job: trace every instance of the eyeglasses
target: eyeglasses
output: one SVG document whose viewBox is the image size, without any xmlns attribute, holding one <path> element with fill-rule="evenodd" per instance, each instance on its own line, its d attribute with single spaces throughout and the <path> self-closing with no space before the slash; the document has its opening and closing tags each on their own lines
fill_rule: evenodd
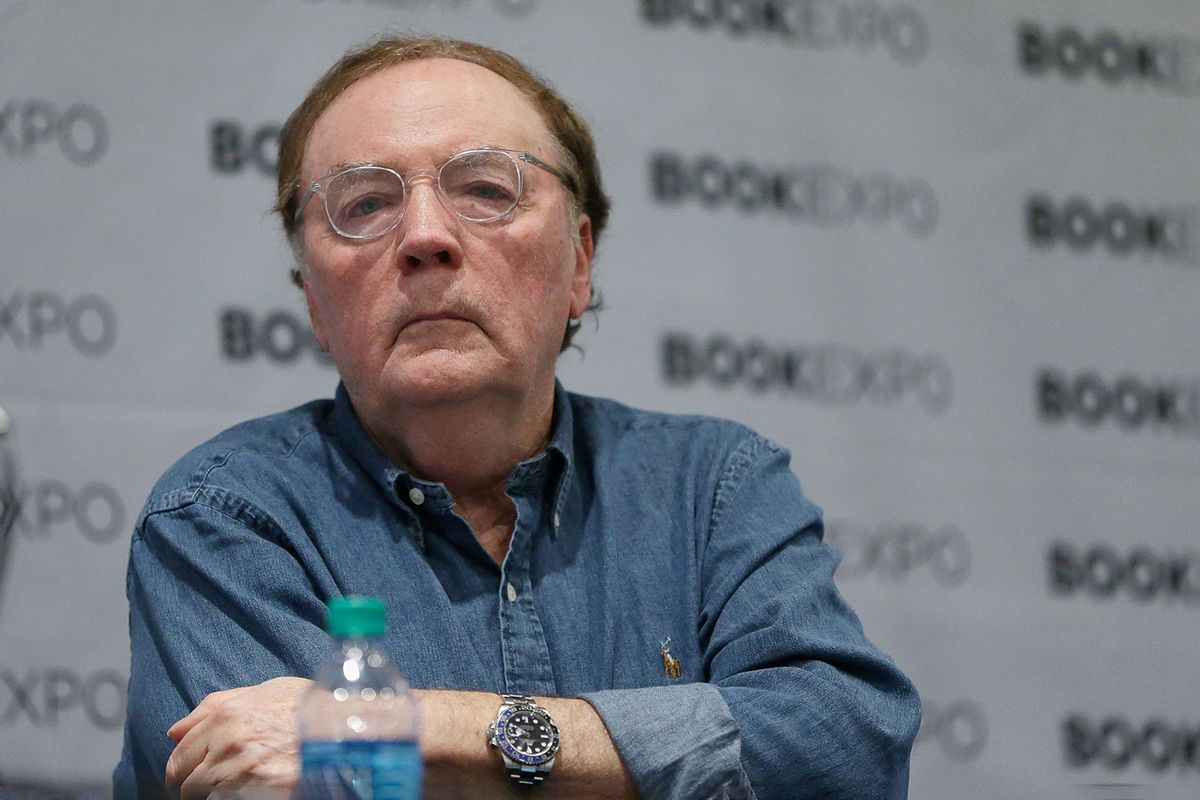
<svg viewBox="0 0 1200 800">
<path fill-rule="evenodd" d="M 454 155 L 434 170 L 415 170 L 402 174 L 390 168 L 373 165 L 354 166 L 312 183 L 294 215 L 297 222 L 314 194 L 320 196 L 330 225 L 337 234 L 348 239 L 367 240 L 382 236 L 395 228 L 403 215 L 410 183 L 419 176 L 432 176 L 437 196 L 446 208 L 465 220 L 477 223 L 497 221 L 513 213 L 522 197 L 523 181 L 520 162 L 528 163 L 557 177 L 569 190 L 573 190 L 573 181 L 564 173 L 527 152 L 495 148 L 465 150 Z"/>
</svg>

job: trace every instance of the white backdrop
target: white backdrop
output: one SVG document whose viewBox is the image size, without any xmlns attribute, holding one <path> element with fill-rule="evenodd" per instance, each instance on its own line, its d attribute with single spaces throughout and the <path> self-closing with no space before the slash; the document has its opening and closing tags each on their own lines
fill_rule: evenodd
<svg viewBox="0 0 1200 800">
<path fill-rule="evenodd" d="M 947 0 L 212 0 L 0 1 L 0 402 L 12 425 L 0 442 L 0 595 L 0 797 L 42 786 L 104 788 L 119 751 L 128 655 L 123 577 L 131 524 L 153 481 L 181 453 L 229 424 L 331 393 L 336 375 L 313 348 L 283 239 L 270 215 L 277 127 L 311 84 L 346 49 L 384 30 L 443 33 L 503 47 L 545 75 L 592 123 L 615 212 L 596 267 L 607 306 L 561 361 L 567 387 L 653 408 L 735 417 L 789 446 L 805 489 L 827 512 L 830 540 L 847 554 L 838 578 L 871 636 L 916 679 L 927 720 L 914 752 L 911 797 L 934 800 L 1038 798 L 1180 800 L 1200 795 L 1200 544 L 1200 219 L 1200 8 L 1193 1 Z"/>
</svg>

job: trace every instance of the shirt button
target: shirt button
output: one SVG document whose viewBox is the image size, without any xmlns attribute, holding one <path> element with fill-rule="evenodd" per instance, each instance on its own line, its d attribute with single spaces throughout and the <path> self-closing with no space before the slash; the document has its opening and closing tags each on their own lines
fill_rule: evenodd
<svg viewBox="0 0 1200 800">
<path fill-rule="evenodd" d="M 560 515 L 556 512 L 553 519 L 553 525 L 556 531 L 560 526 Z"/>
<path fill-rule="evenodd" d="M 409 490 L 409 497 L 412 503 L 419 506 L 423 504 L 425 500 L 425 496 L 423 492 L 420 488 L 414 487 Z"/>
<path fill-rule="evenodd" d="M 516 602 L 517 598 L 517 591 L 515 586 L 510 582 L 508 581 L 506 590 L 507 598 L 510 603 Z"/>
</svg>

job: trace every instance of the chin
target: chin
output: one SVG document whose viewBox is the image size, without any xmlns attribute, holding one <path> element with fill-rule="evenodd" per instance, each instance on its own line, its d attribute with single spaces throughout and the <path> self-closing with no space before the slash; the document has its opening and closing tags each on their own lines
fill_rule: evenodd
<svg viewBox="0 0 1200 800">
<path fill-rule="evenodd" d="M 494 369 L 462 354 L 447 352 L 439 354 L 427 353 L 418 358 L 408 359 L 393 369 L 389 369 L 384 381 L 384 393 L 403 405 L 426 406 L 468 401 L 489 390 L 497 389 L 507 382 L 502 370 Z"/>
</svg>

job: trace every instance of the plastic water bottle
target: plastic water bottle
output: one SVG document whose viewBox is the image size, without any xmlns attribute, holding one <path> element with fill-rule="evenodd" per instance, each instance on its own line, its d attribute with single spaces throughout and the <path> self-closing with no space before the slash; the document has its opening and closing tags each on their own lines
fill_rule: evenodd
<svg viewBox="0 0 1200 800">
<path fill-rule="evenodd" d="M 407 684 L 377 642 L 386 629 L 386 605 L 377 598 L 350 596 L 329 601 L 327 631 L 335 640 L 334 649 L 302 699 L 298 710 L 301 766 L 300 792 L 304 800 L 418 800 L 421 795 L 422 768 L 417 740 L 417 709 Z"/>
</svg>

